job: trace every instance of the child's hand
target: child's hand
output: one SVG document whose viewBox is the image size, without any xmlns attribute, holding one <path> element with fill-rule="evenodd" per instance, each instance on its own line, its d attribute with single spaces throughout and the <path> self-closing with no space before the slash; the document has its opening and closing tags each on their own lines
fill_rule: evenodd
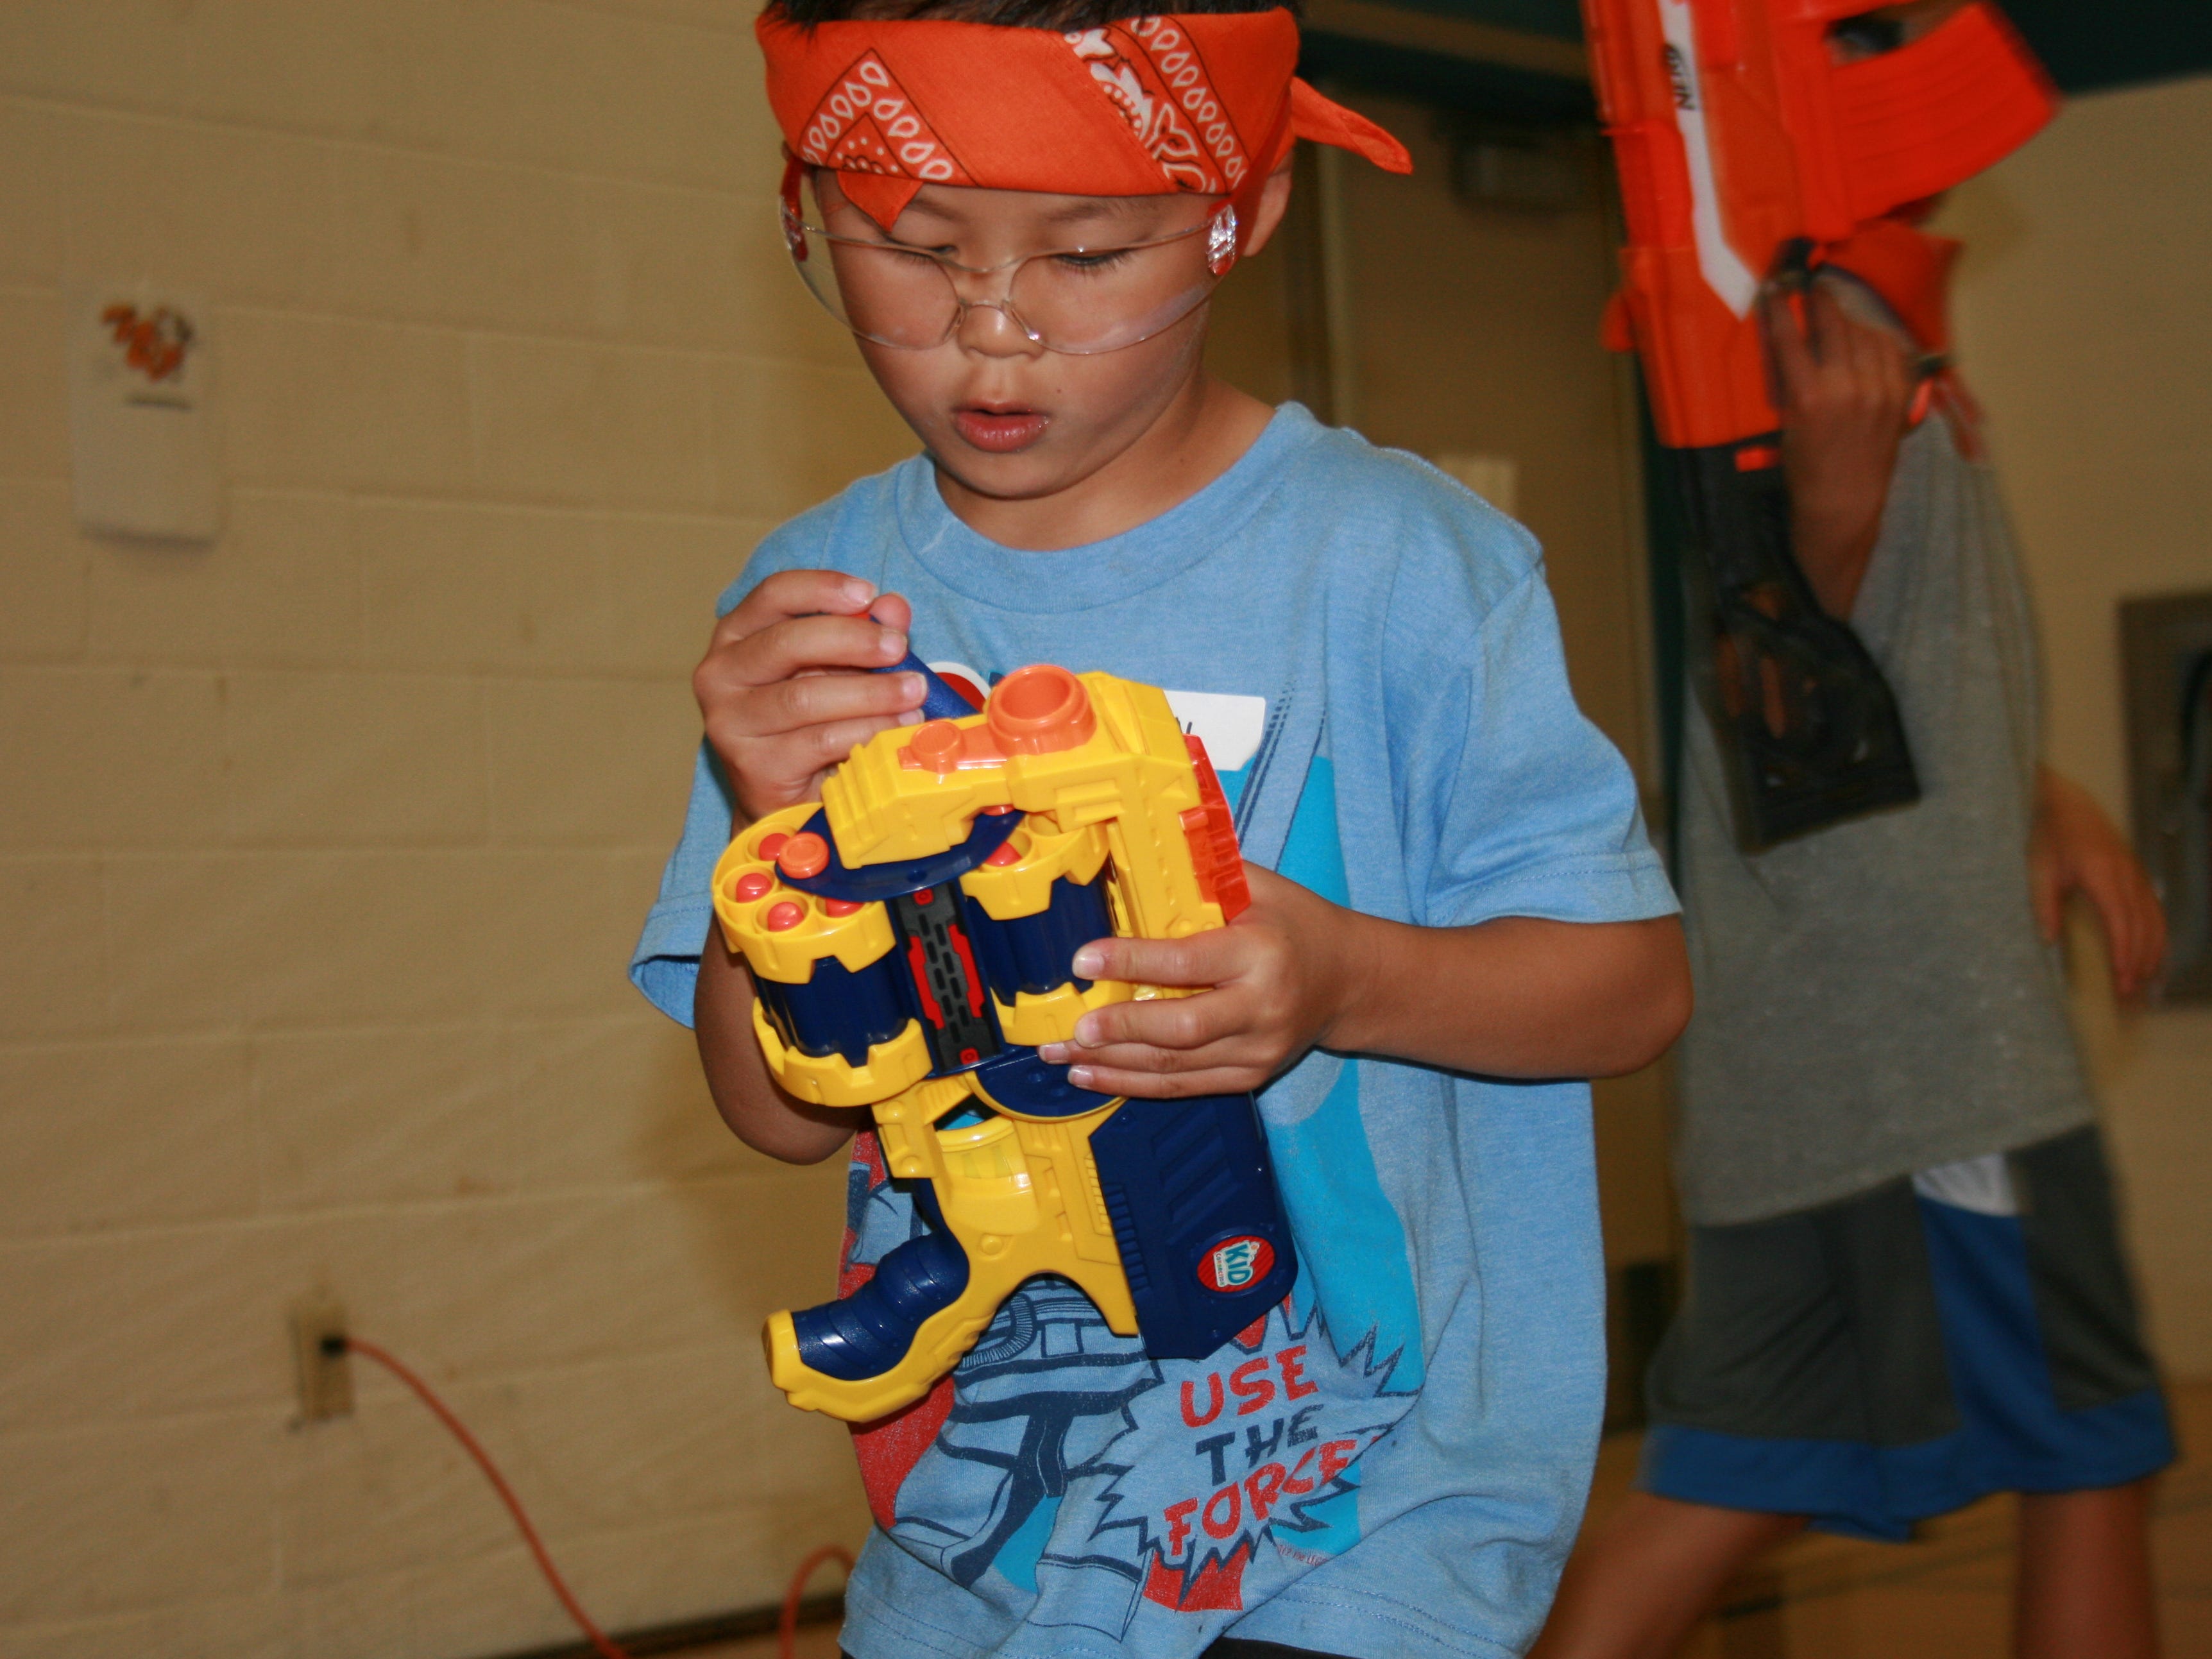
<svg viewBox="0 0 2212 1659">
<path fill-rule="evenodd" d="M 1795 552 L 1824 610 L 1847 621 L 1875 545 L 1899 445 L 1906 427 L 1915 387 L 1905 349 L 1891 334 L 1850 319 L 1832 295 L 1816 286 L 1804 298 L 1806 325 L 1802 330 L 1788 302 L 1774 293 L 1762 300 L 1761 315 L 1782 408 L 1784 467 L 1790 494 Z"/>
<path fill-rule="evenodd" d="M 2132 995 L 2154 977 L 2165 955 L 2166 939 L 2166 920 L 2148 877 L 2115 827 L 2090 795 L 2073 781 L 2045 767 L 2039 769 L 2036 810 L 2029 850 L 2031 893 L 2039 925 L 2046 942 L 2058 938 L 2067 896 L 2078 888 L 2090 899 L 2103 927 L 2117 992 L 2123 997 Z"/>
<path fill-rule="evenodd" d="M 896 594 L 880 594 L 866 580 L 825 570 L 797 570 L 769 576 L 720 622 L 692 680 L 708 738 L 734 792 L 740 828 L 772 811 L 818 798 L 821 777 L 857 744 L 889 726 L 917 722 L 925 690 L 920 675 L 872 673 L 905 655 L 911 608 Z"/>
<path fill-rule="evenodd" d="M 1079 976 L 1207 988 L 1190 997 L 1115 1004 L 1085 1015 L 1071 1043 L 1045 1045 L 1039 1052 L 1048 1064 L 1074 1063 L 1070 1079 L 1079 1086 L 1109 1094 L 1163 1098 L 1255 1091 L 1328 1034 L 1352 977 L 1336 959 L 1346 913 L 1316 894 L 1267 870 L 1246 864 L 1253 903 L 1229 926 L 1174 941 L 1112 937 L 1087 944 L 1073 959 Z"/>
</svg>

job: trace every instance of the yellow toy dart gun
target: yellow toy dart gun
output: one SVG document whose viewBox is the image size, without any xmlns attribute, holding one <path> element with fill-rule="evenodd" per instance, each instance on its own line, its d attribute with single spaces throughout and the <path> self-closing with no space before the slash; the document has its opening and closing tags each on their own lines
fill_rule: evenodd
<svg viewBox="0 0 2212 1659">
<path fill-rule="evenodd" d="M 867 1282 L 841 1301 L 771 1316 L 763 1334 L 773 1378 L 794 1405 L 851 1421 L 872 1420 L 920 1398 L 967 1352 L 1006 1297 L 1030 1276 L 1054 1273 L 1082 1287 L 1116 1334 L 1139 1335 L 1152 1358 L 1205 1358 L 1289 1291 L 1296 1260 L 1251 1095 L 1144 1101 L 1083 1091 L 1036 1048 L 1069 1037 L 1085 1011 L 1121 1000 L 1188 994 L 1177 989 L 1074 977 L 1071 959 L 1080 945 L 1109 934 L 1171 939 L 1224 925 L 1249 902 L 1229 809 L 1200 740 L 1185 735 L 1159 689 L 1040 664 L 1006 677 L 978 714 L 932 674 L 927 724 L 881 732 L 826 777 L 821 801 L 765 816 L 732 842 L 715 866 L 713 900 L 726 940 L 745 958 L 756 990 L 754 1025 L 771 1074 L 793 1096 L 826 1106 L 871 1106 L 890 1176 L 910 1182 L 928 1231 L 888 1253 Z"/>
</svg>

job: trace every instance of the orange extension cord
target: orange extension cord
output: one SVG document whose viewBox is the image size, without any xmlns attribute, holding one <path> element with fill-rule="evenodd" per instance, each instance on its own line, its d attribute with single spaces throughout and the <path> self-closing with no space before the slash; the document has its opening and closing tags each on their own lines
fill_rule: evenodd
<svg viewBox="0 0 2212 1659">
<path fill-rule="evenodd" d="M 421 1376 L 380 1345 L 357 1338 L 343 1338 L 343 1350 L 376 1362 L 408 1387 L 458 1441 L 483 1474 L 510 1514 L 540 1570 L 560 1603 L 601 1659 L 631 1659 L 631 1656 L 609 1638 L 584 1611 L 561 1575 L 524 1507 L 486 1450 L 458 1417 Z M 802 1561 L 791 1580 L 781 1607 L 778 1630 L 780 1659 L 794 1659 L 798 1616 L 806 1582 L 818 1567 L 830 1559 L 840 1562 L 849 1574 L 854 1565 L 852 1554 L 838 1545 L 817 1547 Z"/>
</svg>

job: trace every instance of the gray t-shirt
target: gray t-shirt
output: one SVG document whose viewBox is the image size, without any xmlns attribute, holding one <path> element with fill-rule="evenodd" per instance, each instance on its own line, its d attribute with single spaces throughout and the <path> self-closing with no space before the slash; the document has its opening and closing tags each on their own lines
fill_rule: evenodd
<svg viewBox="0 0 2212 1659">
<path fill-rule="evenodd" d="M 1698 1000 L 1680 1051 L 1679 1185 L 1686 1218 L 1700 1225 L 1758 1220 L 1846 1196 L 1905 1174 L 2029 1143 L 2087 1121 L 2094 1110 L 2067 1017 L 2058 962 L 2033 926 L 2026 862 L 2038 744 L 2033 639 L 2008 526 L 1990 467 L 1960 454 L 1947 420 L 1931 417 L 1905 440 L 1895 472 L 1877 547 L 1851 619 L 1897 693 L 1923 792 L 1923 800 L 1747 856 L 1736 850 L 1714 735 L 1694 706 L 1688 720 L 1680 816 L 1681 884 Z"/>
</svg>

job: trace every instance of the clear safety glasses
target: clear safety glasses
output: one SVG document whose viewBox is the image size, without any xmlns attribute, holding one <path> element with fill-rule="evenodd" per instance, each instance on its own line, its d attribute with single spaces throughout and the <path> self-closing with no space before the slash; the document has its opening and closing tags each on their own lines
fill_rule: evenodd
<svg viewBox="0 0 2212 1659">
<path fill-rule="evenodd" d="M 842 203 L 834 211 L 835 231 L 816 221 L 833 217 L 816 202 L 811 215 L 783 207 L 783 232 L 795 267 L 814 296 L 854 334 L 883 345 L 911 349 L 932 349 L 952 338 L 971 311 L 995 310 L 1029 342 L 1057 354 L 1092 356 L 1132 346 L 1176 325 L 1204 302 L 1237 257 L 1237 218 L 1226 204 L 1198 225 L 1161 237 L 1125 245 L 1072 247 L 1032 253 L 982 267 L 963 264 L 939 252 L 891 242 L 859 210 Z"/>
</svg>

